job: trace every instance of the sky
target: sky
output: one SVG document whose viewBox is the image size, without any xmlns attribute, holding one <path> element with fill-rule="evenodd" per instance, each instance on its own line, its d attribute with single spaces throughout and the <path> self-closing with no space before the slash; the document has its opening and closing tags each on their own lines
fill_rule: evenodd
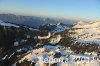
<svg viewBox="0 0 100 66">
<path fill-rule="evenodd" d="M 87 19 L 100 20 L 100 0 L 0 0 L 0 13 L 11 13 L 24 15 L 39 16 L 54 17 L 65 18 L 80 19 Z"/>
</svg>

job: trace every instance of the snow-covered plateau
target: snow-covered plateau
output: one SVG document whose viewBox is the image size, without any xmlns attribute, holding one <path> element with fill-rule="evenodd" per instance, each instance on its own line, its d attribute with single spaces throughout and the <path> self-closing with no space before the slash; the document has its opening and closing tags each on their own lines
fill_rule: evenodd
<svg viewBox="0 0 100 66">
<path fill-rule="evenodd" d="M 78 22 L 75 26 L 74 25 L 70 31 L 69 30 L 70 35 L 78 40 L 78 42 L 85 43 L 95 43 L 100 45 L 100 21 L 88 22 L 83 22 L 82 21 Z"/>
</svg>

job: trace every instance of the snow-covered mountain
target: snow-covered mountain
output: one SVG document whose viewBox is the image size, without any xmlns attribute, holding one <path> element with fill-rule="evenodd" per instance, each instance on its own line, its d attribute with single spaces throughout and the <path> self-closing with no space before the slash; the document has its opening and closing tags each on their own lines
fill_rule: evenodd
<svg viewBox="0 0 100 66">
<path fill-rule="evenodd" d="M 75 41 L 71 38 L 72 37 L 76 37 L 80 35 L 78 34 L 82 34 L 84 33 L 88 35 L 96 33 L 94 34 L 100 33 L 98 32 L 97 32 L 97 28 L 99 28 L 99 25 L 98 27 L 99 22 L 88 23 L 80 22 L 74 26 L 73 27 L 70 25 L 66 25 L 61 23 L 55 24 L 47 24 L 40 27 L 40 29 L 35 29 L 31 27 L 20 25 L 3 21 L 4 20 L 0 20 L 0 66 L 91 66 L 92 63 L 92 66 L 99 66 L 100 64 L 100 55 L 99 46 L 94 44 L 92 45 L 89 44 L 85 45 L 78 44 L 71 41 Z M 97 38 L 100 35 L 98 34 L 99 35 L 94 37 L 97 37 L 95 38 L 91 38 L 97 40 Z M 95 32 L 92 32 L 93 29 L 95 29 Z M 95 28 L 93 24 L 97 25 Z M 88 38 L 84 38 L 86 39 L 90 39 L 89 36 Z M 69 34 L 70 33 L 71 37 L 70 38 Z M 88 31 L 91 29 L 91 32 Z M 56 62 L 55 60 L 59 59 Z M 76 38 L 79 40 L 80 38 Z M 88 27 L 86 27 L 87 24 Z M 48 60 L 49 58 L 50 60 L 50 61 Z M 62 61 L 59 61 L 60 59 Z M 93 26 L 92 28 L 91 25 Z M 84 25 L 85 27 L 83 28 Z M 53 59 L 54 61 L 52 61 Z M 84 32 L 85 31 L 87 32 Z M 76 32 L 78 33 L 75 33 Z M 81 38 L 82 39 L 82 36 Z M 99 31 L 99 29 L 98 30 Z"/>
<path fill-rule="evenodd" d="M 81 21 L 79 22 L 74 26 L 72 28 L 69 32 L 71 35 L 71 36 L 76 38 L 79 42 L 84 43 L 95 43 L 100 45 L 100 21 L 90 22 L 83 22 Z"/>
<path fill-rule="evenodd" d="M 40 26 L 40 30 L 47 30 L 54 34 L 57 33 L 58 33 L 70 28 L 72 25 L 67 25 L 62 23 L 58 23 L 56 24 L 46 24 L 42 26 Z"/>
</svg>

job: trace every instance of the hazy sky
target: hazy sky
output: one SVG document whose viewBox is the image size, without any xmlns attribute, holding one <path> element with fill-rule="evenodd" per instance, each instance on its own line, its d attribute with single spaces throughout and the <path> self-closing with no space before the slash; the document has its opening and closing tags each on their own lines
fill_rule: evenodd
<svg viewBox="0 0 100 66">
<path fill-rule="evenodd" d="M 31 15 L 44 16 L 57 17 L 72 18 L 80 18 L 84 19 L 83 18 L 87 19 L 91 19 L 100 20 L 100 0 L 0 0 L 0 12 L 9 13 L 14 13 L 18 14 Z"/>
</svg>

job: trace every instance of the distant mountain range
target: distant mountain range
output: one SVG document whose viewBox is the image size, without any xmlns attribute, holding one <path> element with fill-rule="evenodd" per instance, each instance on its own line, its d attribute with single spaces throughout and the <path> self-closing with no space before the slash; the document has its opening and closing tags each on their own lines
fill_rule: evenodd
<svg viewBox="0 0 100 66">
<path fill-rule="evenodd" d="M 5 20 L 13 23 L 25 25 L 37 28 L 41 25 L 50 23 L 54 24 L 60 22 L 62 22 L 68 24 L 73 24 L 77 21 L 71 20 L 66 20 L 54 18 L 47 18 L 43 17 L 29 16 L 16 15 L 12 14 L 0 14 L 0 18 L 1 20 Z"/>
</svg>

